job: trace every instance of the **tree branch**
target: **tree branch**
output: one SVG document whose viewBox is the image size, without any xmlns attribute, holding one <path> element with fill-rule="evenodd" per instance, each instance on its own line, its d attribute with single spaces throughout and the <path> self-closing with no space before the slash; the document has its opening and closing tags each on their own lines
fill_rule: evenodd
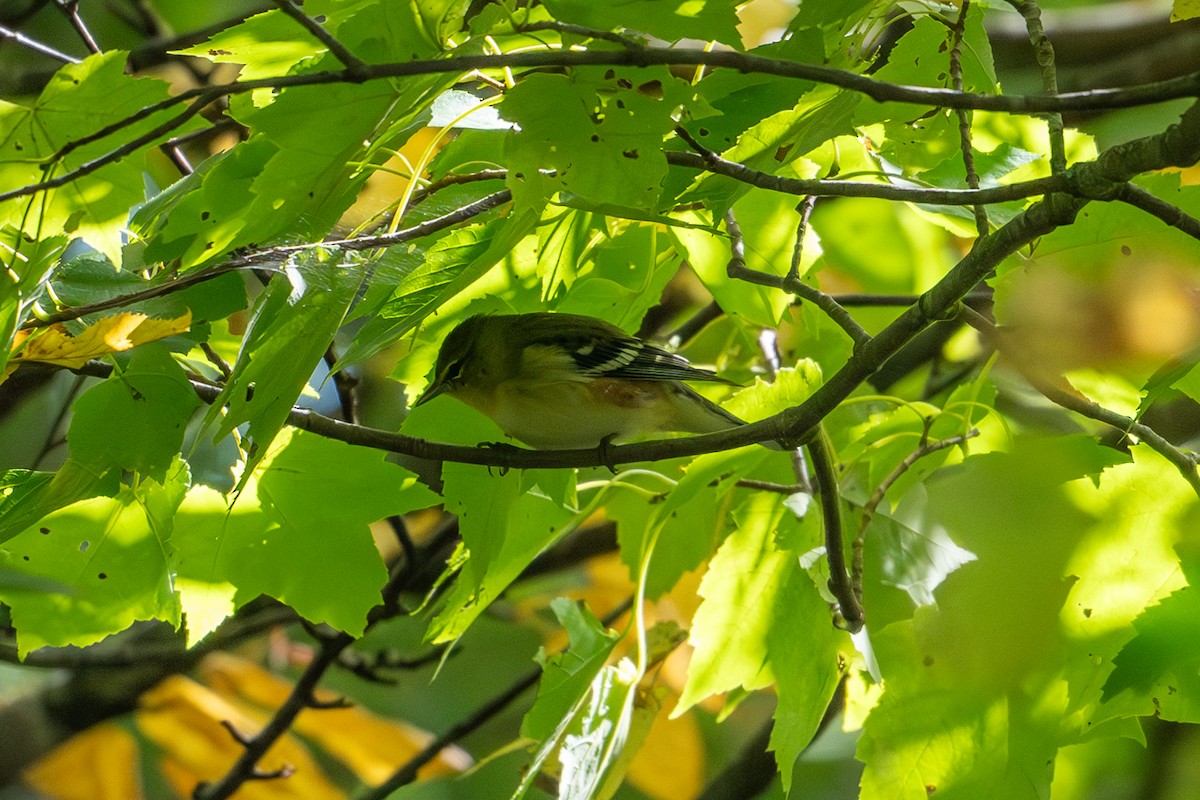
<svg viewBox="0 0 1200 800">
<path fill-rule="evenodd" d="M 1034 49 L 1041 74 L 1043 87 L 1047 95 L 1052 97 L 1058 95 L 1058 84 L 1053 45 L 1045 32 L 1041 19 L 1041 10 L 1035 0 L 1006 0 L 1025 20 L 1030 42 Z M 1053 173 L 1058 174 L 1066 170 L 1067 165 L 1066 160 L 1064 130 L 1062 115 L 1059 111 L 1051 111 L 1044 115 L 1047 122 L 1050 147 L 1050 165 Z"/>
<path fill-rule="evenodd" d="M 0 39 L 8 39 L 29 49 L 42 54 L 66 64 L 75 64 L 80 63 L 80 59 L 70 56 L 25 35 L 17 31 L 12 30 L 4 26 L 0 26 Z"/>
<path fill-rule="evenodd" d="M 128 294 L 86 305 L 67 308 L 24 322 L 21 329 L 34 329 L 137 303 L 176 292 L 231 272 L 249 268 L 267 261 L 282 260 L 298 252 L 318 247 L 336 248 L 346 251 L 355 251 L 385 247 L 424 237 L 453 226 L 500 206 L 512 198 L 509 190 L 501 190 L 444 215 L 392 233 L 300 245 L 287 245 L 262 248 L 239 255 L 224 263 L 183 275 L 165 283 Z"/>
<path fill-rule="evenodd" d="M 445 59 L 387 63 L 320 73 L 296 74 L 235 82 L 189 90 L 144 108 L 126 118 L 72 141 L 45 161 L 53 164 L 78 147 L 111 135 L 151 115 L 181 103 L 193 102 L 186 111 L 149 131 L 59 177 L 0 193 L 0 202 L 62 186 L 141 149 L 183 124 L 209 103 L 221 97 L 268 88 L 276 89 L 448 73 L 466 73 L 488 69 L 593 66 L 704 66 L 780 76 L 831 85 L 864 95 L 879 102 L 900 102 L 937 107 L 1029 113 L 1112 109 L 1138 106 L 1200 95 L 1200 71 L 1173 79 L 1121 89 L 1104 89 L 1062 94 L 1053 97 L 964 93 L 940 87 L 919 87 L 885 83 L 854 72 L 731 51 L 711 51 L 665 48 L 645 48 L 617 51 L 566 50 L 526 51 L 496 55 L 455 56 Z"/>
<path fill-rule="evenodd" d="M 367 77 L 367 64 L 357 57 L 344 45 L 318 22 L 290 0 L 273 0 L 276 6 L 285 14 L 296 21 L 321 43 L 351 72 L 358 72 Z"/>
<path fill-rule="evenodd" d="M 1025 366 L 1023 358 L 1016 357 L 1009 360 L 1030 385 L 1056 405 L 1107 425 L 1126 434 L 1135 436 L 1170 462 L 1200 497 L 1200 459 L 1197 454 L 1184 452 L 1148 426 L 1134 419 L 1105 408 L 1072 391 L 1056 386 L 1035 374 Z M 1002 333 L 997 327 L 979 313 L 964 307 L 961 312 L 965 320 L 988 339 L 1002 353 L 1009 349 Z"/>
<path fill-rule="evenodd" d="M 953 44 L 949 56 L 949 65 L 952 88 L 958 91 L 964 91 L 961 55 L 967 17 L 970 9 L 970 0 L 963 0 L 952 29 Z M 973 189 L 978 189 L 980 184 L 976 168 L 971 137 L 972 116 L 970 111 L 965 109 L 955 109 L 959 124 L 960 148 L 963 159 L 967 186 Z M 991 228 L 984 205 L 978 203 L 972 206 L 978 235 L 986 235 Z"/>
<path fill-rule="evenodd" d="M 1116 199 L 1156 217 L 1169 226 L 1174 227 L 1191 237 L 1200 240 L 1200 220 L 1188 214 L 1180 208 L 1161 199 L 1133 183 L 1125 183 L 1119 190 Z"/>
<path fill-rule="evenodd" d="M 732 209 L 728 209 L 725 215 L 725 224 L 731 239 L 731 255 L 726 271 L 730 278 L 786 291 L 809 300 L 819 307 L 831 320 L 845 331 L 857 348 L 869 341 L 871 337 L 849 314 L 830 297 L 818 289 L 799 280 L 789 283 L 786 277 L 774 275 L 749 268 L 745 263 L 743 234 Z"/>
<path fill-rule="evenodd" d="M 841 499 L 830 450 L 822 434 L 818 432 L 807 445 L 809 457 L 822 510 L 822 523 L 824 528 L 826 556 L 830 571 L 829 588 L 838 602 L 839 610 L 847 628 L 852 634 L 860 631 L 864 624 L 864 615 L 860 597 L 853 584 L 846 563 L 840 508 Z"/>
</svg>

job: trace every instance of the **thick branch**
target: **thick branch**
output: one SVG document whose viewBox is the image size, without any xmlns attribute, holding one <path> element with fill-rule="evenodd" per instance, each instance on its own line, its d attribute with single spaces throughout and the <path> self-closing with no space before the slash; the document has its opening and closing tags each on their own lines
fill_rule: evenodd
<svg viewBox="0 0 1200 800">
<path fill-rule="evenodd" d="M 1004 111 L 1014 113 L 1041 113 L 1051 111 L 1098 110 L 1138 106 L 1200 95 L 1200 72 L 1165 81 L 1120 89 L 1106 89 L 1062 94 L 1055 97 L 965 93 L 939 87 L 918 87 L 884 83 L 858 73 L 730 51 L 711 51 L 662 48 L 649 48 L 617 51 L 561 50 L 519 52 L 497 55 L 458 56 L 444 59 L 376 64 L 336 71 L 282 76 L 243 81 L 190 90 L 139 110 L 125 119 L 74 140 L 46 161 L 54 163 L 78 147 L 107 137 L 151 115 L 180 103 L 190 103 L 189 109 L 148 132 L 60 177 L 0 193 L 0 202 L 61 186 L 158 141 L 217 98 L 268 88 L 274 89 L 448 73 L 468 73 L 476 70 L 586 66 L 701 66 L 731 68 L 741 72 L 770 74 L 836 86 L 865 95 L 879 102 L 897 102 L 945 108 Z"/>
</svg>

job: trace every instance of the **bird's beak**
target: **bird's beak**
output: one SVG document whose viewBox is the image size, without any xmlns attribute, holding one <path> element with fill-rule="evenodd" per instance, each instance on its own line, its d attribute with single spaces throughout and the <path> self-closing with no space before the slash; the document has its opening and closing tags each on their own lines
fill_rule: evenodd
<svg viewBox="0 0 1200 800">
<path fill-rule="evenodd" d="M 443 380 L 439 378 L 432 383 L 415 402 L 412 407 L 415 408 L 422 405 L 447 391 L 449 384 Z"/>
</svg>

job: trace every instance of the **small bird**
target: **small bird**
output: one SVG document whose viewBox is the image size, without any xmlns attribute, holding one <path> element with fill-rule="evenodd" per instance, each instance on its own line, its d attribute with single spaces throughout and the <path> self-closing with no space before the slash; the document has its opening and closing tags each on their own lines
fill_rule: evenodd
<svg viewBox="0 0 1200 800">
<path fill-rule="evenodd" d="M 682 383 L 691 380 L 730 383 L 711 371 L 693 367 L 685 358 L 633 337 L 612 324 L 596 318 L 571 314 L 541 312 L 517 315 L 475 315 L 462 322 L 444 338 L 436 363 L 434 380 L 413 407 L 445 394 L 466 403 L 494 420 L 506 434 L 537 449 L 572 449 L 602 446 L 615 439 L 666 431 L 701 433 L 715 432 L 747 424 Z"/>
</svg>

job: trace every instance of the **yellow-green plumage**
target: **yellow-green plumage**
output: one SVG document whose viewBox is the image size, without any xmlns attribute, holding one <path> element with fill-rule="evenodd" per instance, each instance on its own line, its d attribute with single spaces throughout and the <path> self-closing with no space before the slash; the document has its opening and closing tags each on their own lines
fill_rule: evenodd
<svg viewBox="0 0 1200 800">
<path fill-rule="evenodd" d="M 531 314 L 474 316 L 459 324 L 444 340 L 436 363 L 434 380 L 417 404 L 447 393 L 492 418 L 508 435 L 539 449 L 593 448 L 605 440 L 669 431 L 700 433 L 714 432 L 746 424 L 682 383 L 686 380 L 723 381 L 717 374 L 690 366 L 684 358 L 642 341 L 599 319 L 569 314 L 535 313 Z"/>
</svg>

